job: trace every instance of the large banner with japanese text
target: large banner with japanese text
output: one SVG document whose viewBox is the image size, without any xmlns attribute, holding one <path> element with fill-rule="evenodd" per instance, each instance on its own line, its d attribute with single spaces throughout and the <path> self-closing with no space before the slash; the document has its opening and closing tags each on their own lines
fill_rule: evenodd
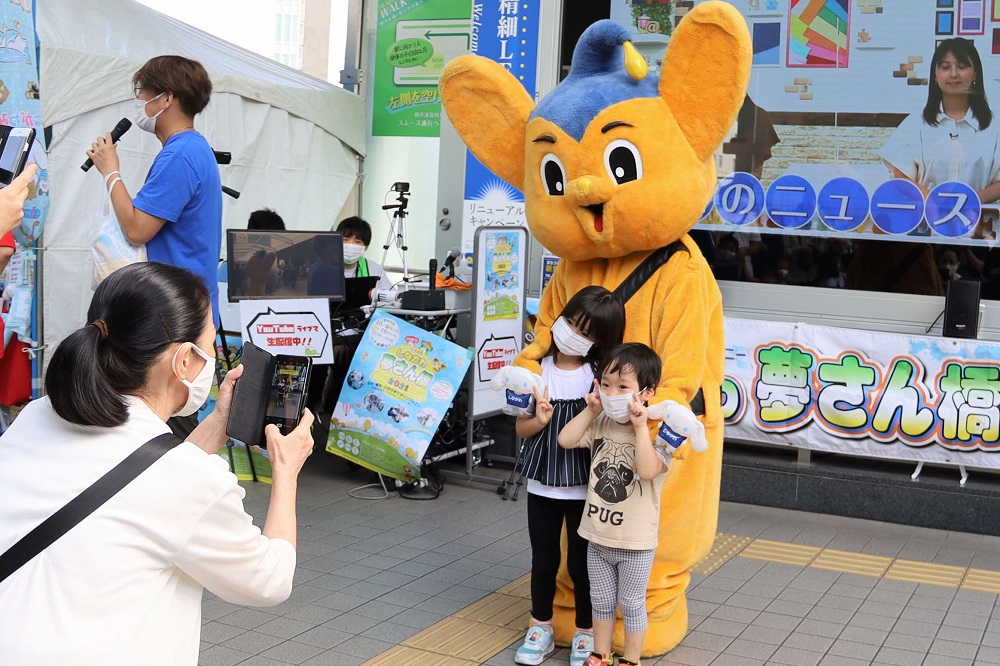
<svg viewBox="0 0 1000 666">
<path fill-rule="evenodd" d="M 1000 468 L 1000 343 L 884 333 L 788 323 L 726 318 L 727 357 L 723 399 L 727 438 L 860 456 Z"/>
<path fill-rule="evenodd" d="M 353 359 L 332 416 L 326 450 L 384 475 L 405 480 L 419 479 L 421 463 L 433 436 L 463 381 L 470 365 L 472 351 L 378 309 L 371 319 Z"/>
<path fill-rule="evenodd" d="M 438 80 L 445 63 L 458 56 L 469 52 L 472 35 L 470 31 L 470 0 L 379 0 L 377 10 L 378 22 L 374 68 L 373 119 L 372 135 L 380 136 L 439 137 L 441 108 Z"/>
<path fill-rule="evenodd" d="M 474 0 L 472 16 L 473 36 L 472 53 L 491 59 L 502 65 L 523 84 L 528 93 L 535 97 L 538 53 L 538 29 L 540 0 L 501 1 L 493 0 L 482 2 Z M 526 226 L 524 197 L 522 193 L 495 175 L 468 151 L 466 158 L 462 239 L 463 260 L 470 264 L 473 254 L 473 247 L 476 229 L 486 226 Z"/>
</svg>

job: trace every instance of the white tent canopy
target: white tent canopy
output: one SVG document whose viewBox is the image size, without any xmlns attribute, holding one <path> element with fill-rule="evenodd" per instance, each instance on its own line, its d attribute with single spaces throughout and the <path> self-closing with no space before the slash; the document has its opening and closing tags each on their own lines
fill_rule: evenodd
<svg viewBox="0 0 1000 666">
<path fill-rule="evenodd" d="M 240 200 L 224 197 L 223 228 L 245 228 L 249 212 L 266 206 L 280 213 L 289 229 L 329 229 L 357 181 L 365 137 L 363 100 L 358 96 L 216 38 L 130 0 L 38 0 L 37 27 L 41 46 L 40 77 L 43 123 L 53 129 L 48 154 L 51 205 L 43 233 L 42 306 L 44 341 L 51 348 L 70 332 L 84 323 L 92 294 L 90 241 L 95 231 L 104 193 L 97 169 L 85 174 L 78 168 L 86 158 L 85 151 L 97 136 L 107 132 L 123 117 L 132 118 L 132 74 L 150 57 L 174 53 L 199 60 L 212 76 L 214 92 L 208 108 L 196 118 L 196 127 L 216 150 L 232 152 L 232 165 L 221 167 L 222 183 L 242 193 Z M 154 136 L 134 127 L 119 142 L 122 177 L 132 196 L 140 189 L 160 145 Z"/>
</svg>

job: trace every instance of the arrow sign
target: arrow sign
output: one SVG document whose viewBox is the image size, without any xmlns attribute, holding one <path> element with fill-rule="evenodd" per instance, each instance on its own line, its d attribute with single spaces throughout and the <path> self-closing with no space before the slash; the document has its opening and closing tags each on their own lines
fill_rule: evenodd
<svg viewBox="0 0 1000 666">
<path fill-rule="evenodd" d="M 466 39 L 466 49 L 471 48 L 471 38 L 469 33 L 461 32 L 436 32 L 428 30 L 423 36 L 429 41 L 436 37 L 461 37 Z"/>
<path fill-rule="evenodd" d="M 490 338 L 484 341 L 477 352 L 476 361 L 478 372 L 478 381 L 482 383 L 488 383 L 501 368 L 512 363 L 518 353 L 516 341 L 513 336 L 496 338 L 491 334 Z"/>
</svg>

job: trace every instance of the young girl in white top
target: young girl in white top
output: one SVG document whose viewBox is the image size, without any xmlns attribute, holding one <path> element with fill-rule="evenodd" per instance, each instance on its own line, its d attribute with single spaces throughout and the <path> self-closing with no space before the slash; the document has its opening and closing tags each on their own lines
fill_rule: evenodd
<svg viewBox="0 0 1000 666">
<path fill-rule="evenodd" d="M 523 645 L 515 653 L 515 662 L 521 664 L 539 664 L 555 649 L 552 619 L 557 574 L 561 558 L 560 538 L 564 519 L 568 537 L 567 567 L 575 589 L 577 629 L 572 642 L 570 665 L 581 666 L 593 648 L 592 615 L 587 567 L 587 542 L 578 533 L 586 496 L 590 457 L 589 449 L 563 449 L 557 443 L 559 430 L 586 407 L 584 397 L 593 389 L 594 369 L 605 353 L 623 341 L 625 306 L 605 287 L 588 286 L 572 297 L 552 326 L 553 345 L 541 362 L 544 390 L 535 392 L 535 415 L 517 417 L 516 429 L 519 436 L 527 439 L 522 474 L 528 481 L 528 524 L 532 553 L 531 591 L 532 599 L 532 620 Z"/>
</svg>

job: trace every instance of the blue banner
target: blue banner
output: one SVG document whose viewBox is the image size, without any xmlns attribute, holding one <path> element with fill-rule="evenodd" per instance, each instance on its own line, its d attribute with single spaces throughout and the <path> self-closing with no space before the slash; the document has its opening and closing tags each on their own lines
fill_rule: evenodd
<svg viewBox="0 0 1000 666">
<path fill-rule="evenodd" d="M 540 0 L 490 0 L 490 2 L 473 2 L 471 52 L 498 62 L 520 81 L 532 96 L 536 96 L 536 76 L 538 56 L 538 29 Z M 524 226 L 524 195 L 495 175 L 467 151 L 464 198 L 466 206 L 463 215 L 463 245 L 467 260 L 471 259 L 471 247 L 476 227 L 497 225 Z"/>
<path fill-rule="evenodd" d="M 326 450 L 386 476 L 407 480 L 420 479 L 420 465 L 433 436 L 462 383 L 470 365 L 473 352 L 382 311 L 377 311 L 372 318 L 352 361 L 332 417 Z"/>
</svg>

